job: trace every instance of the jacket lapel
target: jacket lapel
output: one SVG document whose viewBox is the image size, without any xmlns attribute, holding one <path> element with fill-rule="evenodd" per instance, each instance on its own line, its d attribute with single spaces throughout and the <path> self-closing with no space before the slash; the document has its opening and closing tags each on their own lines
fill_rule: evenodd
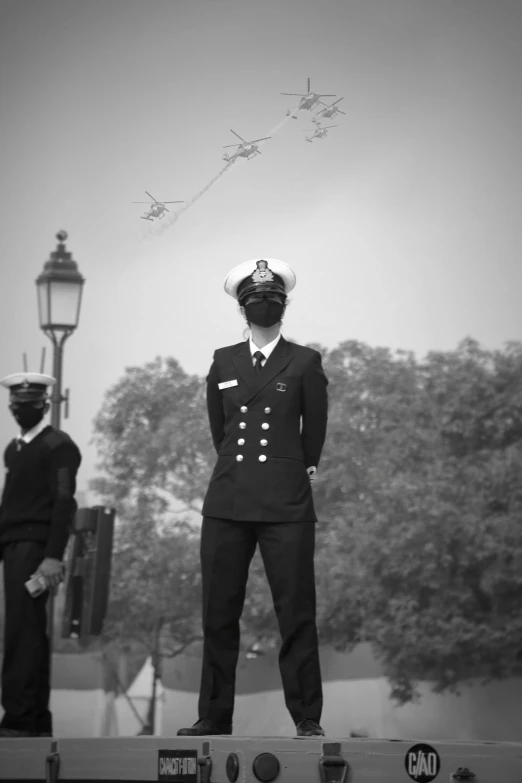
<svg viewBox="0 0 522 783">
<path fill-rule="evenodd" d="M 242 344 L 239 355 L 234 361 L 238 373 L 243 380 L 248 385 L 244 396 L 242 394 L 242 400 L 245 404 L 249 402 L 289 364 L 293 357 L 292 356 L 287 342 L 282 336 L 278 343 L 266 362 L 260 374 L 257 376 L 254 369 L 250 351 L 249 340 Z"/>
<path fill-rule="evenodd" d="M 248 389 L 254 385 L 256 380 L 256 376 L 253 364 L 248 340 L 242 343 L 236 356 L 234 356 L 232 360 L 239 377 Z"/>
</svg>

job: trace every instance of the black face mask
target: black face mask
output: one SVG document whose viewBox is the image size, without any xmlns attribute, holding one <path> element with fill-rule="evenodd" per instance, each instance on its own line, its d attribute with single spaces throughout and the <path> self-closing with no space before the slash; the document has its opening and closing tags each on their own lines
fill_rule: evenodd
<svg viewBox="0 0 522 783">
<path fill-rule="evenodd" d="M 284 311 L 284 305 L 278 302 L 267 300 L 265 299 L 259 302 L 252 302 L 244 306 L 246 316 L 249 323 L 265 328 L 271 327 L 280 322 Z"/>
<path fill-rule="evenodd" d="M 37 408 L 30 406 L 12 408 L 12 413 L 19 426 L 24 430 L 29 430 L 31 429 L 41 422 L 44 416 L 44 408 Z"/>
</svg>

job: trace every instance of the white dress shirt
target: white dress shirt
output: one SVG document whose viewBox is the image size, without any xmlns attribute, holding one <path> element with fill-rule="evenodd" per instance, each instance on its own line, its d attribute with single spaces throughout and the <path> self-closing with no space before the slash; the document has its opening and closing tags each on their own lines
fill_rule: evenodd
<svg viewBox="0 0 522 783">
<path fill-rule="evenodd" d="M 256 361 L 254 353 L 259 350 L 262 352 L 265 357 L 265 359 L 260 363 L 263 368 L 266 362 L 266 361 L 272 352 L 275 348 L 281 337 L 281 333 L 279 333 L 277 337 L 271 342 L 264 346 L 262 349 L 257 347 L 250 336 L 249 341 L 253 364 L 254 366 Z"/>
</svg>

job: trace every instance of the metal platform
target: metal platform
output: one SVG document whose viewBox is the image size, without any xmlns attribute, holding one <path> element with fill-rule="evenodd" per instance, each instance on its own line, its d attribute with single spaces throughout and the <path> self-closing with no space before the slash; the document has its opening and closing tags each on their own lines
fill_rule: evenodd
<svg viewBox="0 0 522 783">
<path fill-rule="evenodd" d="M 470 783 L 522 783 L 522 743 L 505 743 L 427 742 L 423 740 L 377 740 L 365 739 L 208 737 L 204 738 L 145 737 L 77 739 L 0 739 L 0 782 L 7 783 L 46 781 L 50 783 L 99 783 L 117 781 L 164 781 L 168 783 L 271 783 L 389 783 L 466 781 Z M 414 747 L 423 745 L 424 751 Z M 432 753 L 425 750 L 431 746 Z"/>
</svg>

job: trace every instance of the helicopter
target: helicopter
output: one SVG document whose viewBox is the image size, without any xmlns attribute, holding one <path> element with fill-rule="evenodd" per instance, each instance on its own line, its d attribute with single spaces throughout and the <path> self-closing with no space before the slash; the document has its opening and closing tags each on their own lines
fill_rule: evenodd
<svg viewBox="0 0 522 783">
<path fill-rule="evenodd" d="M 149 192 L 145 191 L 146 194 L 151 198 L 153 202 L 150 206 L 149 211 L 144 213 L 144 216 L 139 216 L 143 219 L 153 222 L 153 218 L 163 219 L 165 211 L 169 211 L 165 204 L 180 203 L 185 203 L 182 201 L 173 201 L 161 202 L 156 200 Z M 134 203 L 150 203 L 148 202 L 131 202 Z"/>
<path fill-rule="evenodd" d="M 337 127 L 337 125 L 327 126 L 321 127 L 320 123 L 317 122 L 317 127 L 314 129 L 305 129 L 304 132 L 308 132 L 312 130 L 314 131 L 311 137 L 305 139 L 307 142 L 311 142 L 315 138 L 321 139 L 327 136 L 327 129 L 333 127 Z"/>
<path fill-rule="evenodd" d="M 335 95 L 327 94 L 317 94 L 310 91 L 310 79 L 308 76 L 307 85 L 308 93 L 305 95 L 301 94 L 281 93 L 283 95 L 293 95 L 300 96 L 301 98 L 298 109 L 305 109 L 310 110 L 316 106 L 320 101 L 320 97 L 335 97 Z M 292 113 L 289 109 L 285 115 L 289 117 Z M 291 116 L 296 119 L 295 115 Z"/>
<path fill-rule="evenodd" d="M 343 98 L 343 96 L 336 101 L 330 105 L 325 104 L 321 101 L 318 102 L 326 108 L 320 109 L 314 114 L 320 114 L 324 118 L 333 118 L 338 112 L 346 116 L 346 113 L 341 110 L 336 106 Z M 314 118 L 312 118 L 312 121 L 317 123 L 318 121 Z"/>
<path fill-rule="evenodd" d="M 235 154 L 229 156 L 226 152 L 222 157 L 223 160 L 230 162 L 241 156 L 249 159 L 257 154 L 261 154 L 256 143 L 257 142 L 271 138 L 272 137 L 265 137 L 251 141 L 246 141 L 234 131 L 231 129 L 232 133 L 241 140 L 242 144 L 224 145 L 224 147 L 239 147 Z"/>
</svg>

